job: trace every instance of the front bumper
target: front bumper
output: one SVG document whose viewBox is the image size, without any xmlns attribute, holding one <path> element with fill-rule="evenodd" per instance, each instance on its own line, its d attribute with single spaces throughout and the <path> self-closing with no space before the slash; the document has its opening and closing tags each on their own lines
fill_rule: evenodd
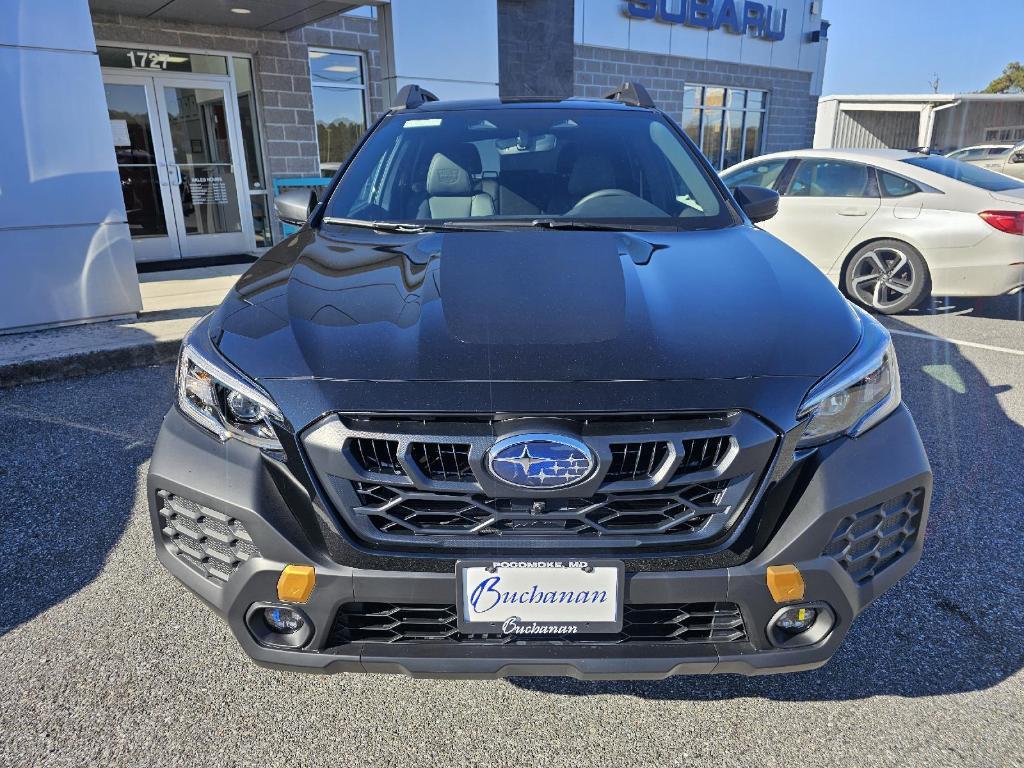
<svg viewBox="0 0 1024 768">
<path fill-rule="evenodd" d="M 331 630 L 339 609 L 347 603 L 454 604 L 455 572 L 351 568 L 327 557 L 321 533 L 332 526 L 331 514 L 310 498 L 282 463 L 234 440 L 222 443 L 198 429 L 172 409 L 164 423 L 150 467 L 148 489 L 157 554 L 165 567 L 226 620 L 245 651 L 259 664 L 284 669 L 320 672 L 387 672 L 426 677 L 496 677 L 526 675 L 563 675 L 581 678 L 662 678 L 670 675 L 729 672 L 747 674 L 808 670 L 824 665 L 840 646 L 854 618 L 875 598 L 908 572 L 920 558 L 931 488 L 931 472 L 913 420 L 904 407 L 859 439 L 840 440 L 794 464 L 793 489 L 785 514 L 752 560 L 733 567 L 693 570 L 632 572 L 626 557 L 626 604 L 731 602 L 740 606 L 747 640 L 728 643 L 629 642 L 617 645 L 534 641 L 507 645 L 479 643 L 336 643 Z M 242 523 L 260 554 L 238 564 L 226 581 L 204 575 L 169 546 L 159 510 L 163 493 L 177 494 Z M 863 511 L 911 493 L 919 500 L 915 537 L 879 572 L 850 572 L 837 557 L 824 554 L 838 527 Z M 258 602 L 276 602 L 278 574 L 287 563 L 310 564 L 316 567 L 316 587 L 302 609 L 316 630 L 302 651 L 268 648 L 256 641 L 244 620 L 249 607 Z M 806 583 L 805 602 L 827 603 L 836 616 L 835 626 L 820 642 L 806 647 L 776 648 L 765 628 L 779 607 L 767 589 L 765 573 L 767 565 L 796 563 Z M 291 513 L 298 504 L 310 507 L 309 517 Z M 548 557 L 573 556 L 571 552 L 550 552 Z"/>
</svg>

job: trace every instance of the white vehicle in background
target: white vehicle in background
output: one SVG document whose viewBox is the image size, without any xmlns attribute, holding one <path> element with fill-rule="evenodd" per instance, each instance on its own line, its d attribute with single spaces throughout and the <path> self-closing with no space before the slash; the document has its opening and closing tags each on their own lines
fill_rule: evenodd
<svg viewBox="0 0 1024 768">
<path fill-rule="evenodd" d="M 778 215 L 758 225 L 796 249 L 828 275 L 849 298 L 879 313 L 892 314 L 912 309 L 930 295 L 965 297 L 991 296 L 1015 293 L 1024 288 L 1024 181 L 944 157 L 897 150 L 800 150 L 765 155 L 731 167 L 721 174 L 727 186 L 752 185 L 774 188 L 781 196 Z"/>
<path fill-rule="evenodd" d="M 963 148 L 947 154 L 946 157 L 975 165 L 990 170 L 1019 178 L 1024 180 L 1024 144 L 1002 143 L 979 145 Z"/>
</svg>

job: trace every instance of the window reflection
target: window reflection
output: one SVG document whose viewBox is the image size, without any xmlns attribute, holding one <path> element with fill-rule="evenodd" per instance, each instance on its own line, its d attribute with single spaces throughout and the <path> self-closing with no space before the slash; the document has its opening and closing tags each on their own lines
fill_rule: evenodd
<svg viewBox="0 0 1024 768">
<path fill-rule="evenodd" d="M 364 67 L 362 57 L 354 53 L 316 49 L 310 49 L 309 54 L 314 116 L 316 124 L 321 171 L 324 176 L 331 176 L 346 158 L 366 130 Z"/>
<path fill-rule="evenodd" d="M 687 85 L 684 90 L 683 129 L 700 147 L 711 163 L 720 170 L 760 154 L 766 106 L 766 94 L 762 91 L 711 86 Z"/>
<path fill-rule="evenodd" d="M 241 231 L 237 191 L 228 134 L 224 90 L 183 87 L 164 87 L 173 154 L 181 179 L 179 186 L 186 233 L 191 234 L 209 234 Z"/>
<path fill-rule="evenodd" d="M 106 83 L 105 89 L 112 136 L 130 234 L 134 238 L 167 236 L 167 230 L 158 172 L 155 162 L 153 140 L 146 92 L 144 85 L 114 84 Z"/>
<path fill-rule="evenodd" d="M 365 131 L 362 91 L 353 90 L 313 88 L 313 99 L 321 166 L 325 170 L 333 172 L 347 156 Z"/>
<path fill-rule="evenodd" d="M 354 54 L 314 50 L 309 52 L 310 74 L 313 85 L 328 84 L 349 84 L 362 86 L 363 82 L 361 56 Z"/>
<path fill-rule="evenodd" d="M 230 163 L 232 158 L 227 134 L 228 130 L 223 91 L 219 89 L 168 87 L 164 89 L 175 161 L 180 164 L 209 163 Z"/>
<path fill-rule="evenodd" d="M 232 66 L 234 72 L 242 137 L 242 148 L 246 161 L 246 170 L 255 239 L 257 248 L 265 248 L 273 244 L 272 229 L 268 214 L 268 205 L 267 188 L 260 139 L 255 92 L 253 85 L 252 65 L 248 58 L 233 57 Z"/>
</svg>

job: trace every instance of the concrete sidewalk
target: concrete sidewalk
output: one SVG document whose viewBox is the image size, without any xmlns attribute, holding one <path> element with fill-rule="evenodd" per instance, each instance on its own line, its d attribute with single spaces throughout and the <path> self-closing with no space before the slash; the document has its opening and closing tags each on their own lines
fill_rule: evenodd
<svg viewBox="0 0 1024 768">
<path fill-rule="evenodd" d="M 174 359 L 183 336 L 197 320 L 216 306 L 248 265 L 241 264 L 142 274 L 139 278 L 144 311 L 136 318 L 70 326 L 18 334 L 0 335 L 0 387 L 64 378 L 135 366 L 165 363 Z"/>
</svg>

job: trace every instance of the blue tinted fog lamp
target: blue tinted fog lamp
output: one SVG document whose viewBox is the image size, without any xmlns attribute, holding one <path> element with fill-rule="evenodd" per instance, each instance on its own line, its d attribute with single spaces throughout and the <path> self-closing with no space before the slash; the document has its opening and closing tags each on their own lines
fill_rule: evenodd
<svg viewBox="0 0 1024 768">
<path fill-rule="evenodd" d="M 284 606 L 272 606 L 264 609 L 264 620 L 269 628 L 274 632 L 281 634 L 289 634 L 299 631 L 304 625 L 304 621 L 301 615 L 296 611 Z"/>
</svg>

